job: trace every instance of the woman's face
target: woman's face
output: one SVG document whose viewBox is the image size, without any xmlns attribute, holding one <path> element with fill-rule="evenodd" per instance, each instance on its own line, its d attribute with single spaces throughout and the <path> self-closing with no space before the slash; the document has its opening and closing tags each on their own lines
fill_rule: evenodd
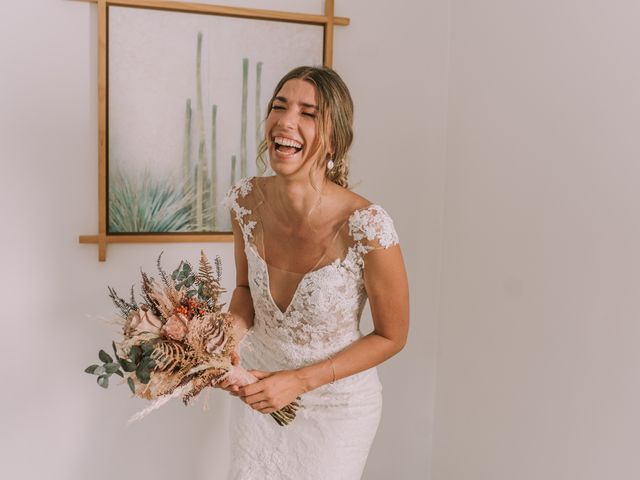
<svg viewBox="0 0 640 480">
<path fill-rule="evenodd" d="M 267 118 L 265 128 L 271 167 L 276 174 L 288 176 L 297 174 L 307 175 L 313 163 L 313 159 L 309 157 L 318 134 L 317 129 L 316 117 L 319 113 L 318 109 L 317 94 L 315 86 L 305 80 L 297 79 L 289 79 L 282 87 L 273 100 L 271 110 Z"/>
</svg>

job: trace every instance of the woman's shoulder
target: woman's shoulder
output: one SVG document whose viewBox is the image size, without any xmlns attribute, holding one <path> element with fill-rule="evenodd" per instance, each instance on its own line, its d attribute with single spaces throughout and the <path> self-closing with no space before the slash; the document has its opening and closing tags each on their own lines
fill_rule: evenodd
<svg viewBox="0 0 640 480">
<path fill-rule="evenodd" d="M 365 208 L 373 204 L 372 202 L 366 198 L 349 189 L 336 184 L 332 182 L 328 182 L 329 190 L 325 191 L 327 196 L 331 199 L 331 202 L 336 210 L 341 210 L 347 217 L 354 211 Z"/>
<path fill-rule="evenodd" d="M 346 224 L 349 236 L 356 242 L 366 247 L 367 250 L 382 248 L 387 248 L 399 243 L 398 236 L 392 218 L 382 206 L 350 190 L 343 189 L 342 196 L 343 205 L 347 205 L 348 216 Z"/>
<path fill-rule="evenodd" d="M 238 199 L 246 196 L 252 191 L 255 183 L 255 177 L 244 177 L 232 185 L 227 192 L 225 198 L 227 203 L 231 202 Z"/>
<path fill-rule="evenodd" d="M 237 212 L 243 209 L 251 209 L 260 197 L 259 192 L 259 188 L 257 184 L 258 177 L 246 177 L 241 179 L 231 186 L 225 195 L 224 204 L 226 208 Z"/>
</svg>

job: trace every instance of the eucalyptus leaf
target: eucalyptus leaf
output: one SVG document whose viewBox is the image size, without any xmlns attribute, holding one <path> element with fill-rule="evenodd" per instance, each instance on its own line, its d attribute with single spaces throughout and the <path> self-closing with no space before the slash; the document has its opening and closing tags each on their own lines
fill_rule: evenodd
<svg viewBox="0 0 640 480">
<path fill-rule="evenodd" d="M 144 384 L 148 384 L 150 380 L 150 370 L 141 366 L 136 370 L 136 375 L 140 381 L 140 382 Z"/>
<path fill-rule="evenodd" d="M 127 383 L 131 391 L 135 394 L 135 385 L 133 380 L 130 376 L 127 380 Z"/>
<path fill-rule="evenodd" d="M 103 375 L 106 373 L 106 369 L 104 365 L 101 365 L 96 368 L 93 373 L 96 375 Z"/>
<path fill-rule="evenodd" d="M 187 288 L 189 288 L 193 285 L 195 281 L 195 277 L 191 276 L 186 280 L 185 284 Z"/>
<path fill-rule="evenodd" d="M 109 379 L 107 375 L 102 375 L 98 377 L 97 380 L 98 385 L 99 385 L 104 388 L 108 388 L 109 383 Z"/>
<path fill-rule="evenodd" d="M 124 378 L 124 375 L 122 371 L 118 370 L 114 372 L 114 373 L 123 378 Z"/>
<path fill-rule="evenodd" d="M 155 361 L 150 357 L 144 357 L 138 366 L 144 369 L 150 370 L 156 366 Z"/>
<path fill-rule="evenodd" d="M 133 372 L 137 369 L 137 364 L 134 363 L 126 360 L 122 360 L 121 365 L 122 365 L 122 369 L 126 372 Z"/>
<path fill-rule="evenodd" d="M 192 270 L 190 264 L 185 262 L 183 265 L 183 271 L 187 273 L 191 272 Z"/>
<path fill-rule="evenodd" d="M 105 363 L 109 363 L 113 362 L 113 361 L 112 357 L 103 350 L 100 350 L 99 353 L 99 359 Z"/>
<path fill-rule="evenodd" d="M 141 349 L 142 347 L 142 352 L 146 355 L 150 354 L 154 349 L 155 347 L 155 345 L 149 342 L 142 344 Z"/>
<path fill-rule="evenodd" d="M 100 365 L 95 364 L 88 367 L 84 370 L 85 372 L 91 374 L 95 374 L 95 370 L 100 367 L 98 366 Z"/>
<path fill-rule="evenodd" d="M 108 374 L 112 374 L 119 370 L 120 369 L 120 365 L 119 364 L 114 362 L 115 363 L 108 363 L 103 366 Z"/>
<path fill-rule="evenodd" d="M 129 360 L 134 363 L 136 364 L 140 361 L 139 360 L 143 353 L 143 351 L 141 347 L 136 345 L 131 348 L 129 354 Z"/>
</svg>

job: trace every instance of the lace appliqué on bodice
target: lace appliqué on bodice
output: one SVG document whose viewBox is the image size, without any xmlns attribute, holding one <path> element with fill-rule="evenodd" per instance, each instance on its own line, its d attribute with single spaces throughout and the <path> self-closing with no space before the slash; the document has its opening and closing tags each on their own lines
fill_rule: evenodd
<svg viewBox="0 0 640 480">
<path fill-rule="evenodd" d="M 254 230 L 259 223 L 255 212 L 257 204 L 252 192 L 255 180 L 247 178 L 237 183 L 227 195 L 227 205 L 231 209 L 242 232 L 248 264 L 250 288 L 254 304 L 255 313 L 254 324 L 248 339 L 261 353 L 260 368 L 292 368 L 302 366 L 325 358 L 343 349 L 361 336 L 359 328 L 360 317 L 367 298 L 364 286 L 364 256 L 370 251 L 398 244 L 398 238 L 391 219 L 382 207 L 373 205 L 354 211 L 348 219 L 349 244 L 343 257 L 303 275 L 289 305 L 284 312 L 279 309 L 271 295 L 269 284 L 269 270 L 254 243 Z"/>
</svg>

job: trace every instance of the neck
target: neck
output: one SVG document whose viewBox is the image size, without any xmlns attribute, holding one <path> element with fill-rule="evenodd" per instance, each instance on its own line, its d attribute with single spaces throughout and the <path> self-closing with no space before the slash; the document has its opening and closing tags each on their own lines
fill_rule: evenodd
<svg viewBox="0 0 640 480">
<path fill-rule="evenodd" d="M 327 180 L 321 171 L 317 171 L 312 177 L 313 185 L 308 175 L 303 178 L 293 178 L 276 175 L 274 181 L 274 196 L 278 204 L 277 206 L 288 220 L 291 224 L 300 224 L 308 222 L 309 214 L 319 205 Z"/>
</svg>

